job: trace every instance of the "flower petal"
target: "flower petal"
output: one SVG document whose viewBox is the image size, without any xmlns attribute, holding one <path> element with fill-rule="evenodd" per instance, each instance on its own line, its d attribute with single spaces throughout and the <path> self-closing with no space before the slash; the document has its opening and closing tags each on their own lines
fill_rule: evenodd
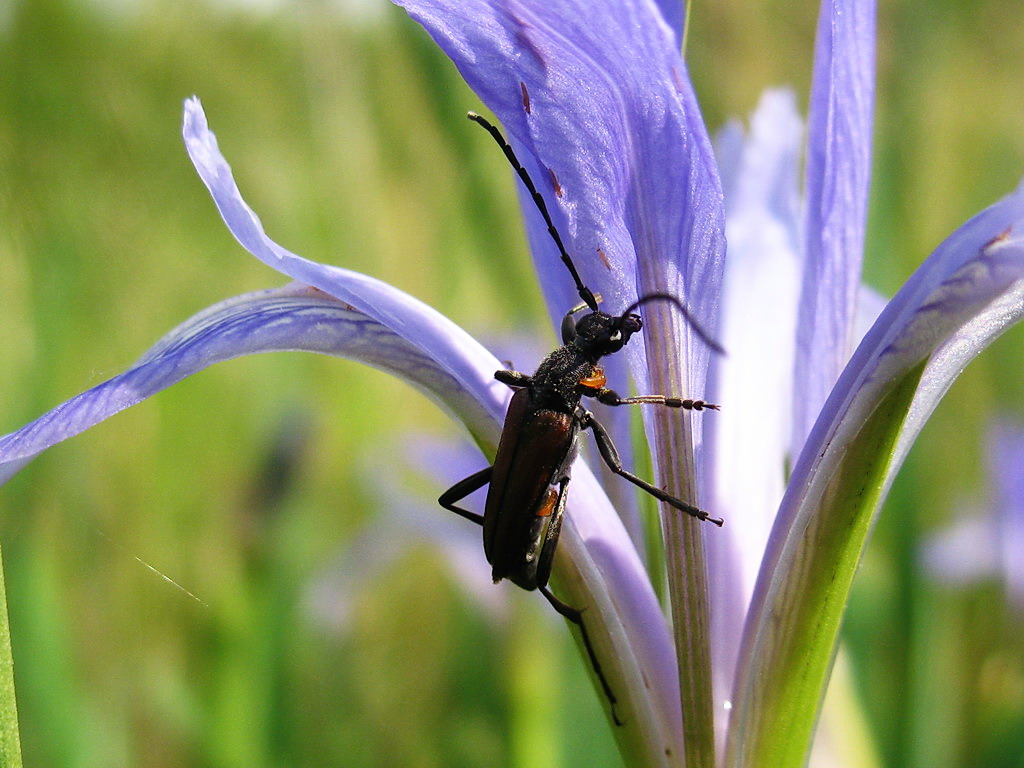
<svg viewBox="0 0 1024 768">
<path fill-rule="evenodd" d="M 520 158 L 535 176 L 584 281 L 603 296 L 609 311 L 620 311 L 641 291 L 668 290 L 680 296 L 706 328 L 713 331 L 724 244 L 721 192 L 710 146 L 674 35 L 654 7 L 643 0 L 625 0 L 612 8 L 576 0 L 553 2 L 486 2 L 482 0 L 398 0 L 452 59 L 464 77 L 518 143 Z M 564 299 L 576 291 L 529 202 L 525 208 L 543 286 L 552 299 L 555 318 L 572 304 Z M 671 315 L 679 339 L 689 334 L 679 316 Z M 693 386 L 703 382 L 703 366 L 695 365 Z M 707 350 L 695 344 L 695 357 L 706 360 Z M 642 265 L 639 283 L 635 275 L 637 258 Z"/>
<path fill-rule="evenodd" d="M 573 0 L 398 0 L 453 60 L 468 83 L 502 121 L 524 163 L 553 204 L 547 205 L 588 288 L 603 294 L 608 312 L 621 312 L 639 295 L 657 291 L 679 296 L 702 327 L 714 334 L 725 244 L 722 195 L 710 143 L 674 36 L 649 0 L 623 0 L 612 5 Z M 673 604 L 683 693 L 690 730 L 685 746 L 690 760 L 713 754 L 710 693 L 707 588 L 700 529 L 673 513 L 665 517 L 671 595 L 693 597 L 693 604 Z M 683 396 L 703 394 L 709 352 L 705 345 L 689 341 L 692 331 L 679 312 L 666 303 L 652 303 L 644 309 L 646 332 L 626 350 L 639 391 Z M 644 415 L 654 443 L 660 485 L 673 494 L 696 501 L 694 443 L 689 420 L 676 414 Z M 563 304 L 551 312 L 557 317 L 570 303 L 564 303 L 564 271 L 553 256 L 553 247 L 528 205 L 526 215 L 542 285 Z"/>
<path fill-rule="evenodd" d="M 724 407 L 705 426 L 709 447 L 704 476 L 711 490 L 708 507 L 728 521 L 726 526 L 707 539 L 712 605 L 712 645 L 715 662 L 716 708 L 724 715 L 723 704 L 731 696 L 735 666 L 745 617 L 764 550 L 785 485 L 785 468 L 790 438 L 793 364 L 800 279 L 798 182 L 803 127 L 792 91 L 766 91 L 752 119 L 749 138 L 730 132 L 719 145 L 724 166 L 734 169 L 725 177 L 729 250 L 723 289 L 723 322 L 720 334 L 728 355 L 712 361 L 713 400 Z"/>
<path fill-rule="evenodd" d="M 808 127 L 803 295 L 801 299 L 794 413 L 793 454 L 797 455 L 820 409 L 848 359 L 853 344 L 857 295 L 859 291 L 870 172 L 874 88 L 875 0 L 823 0 L 819 21 Z"/>
<path fill-rule="evenodd" d="M 767 753 L 800 763 L 808 745 L 834 651 L 842 610 L 876 511 L 923 423 L 963 367 L 998 335 L 1024 315 L 1024 185 L 1013 194 L 974 217 L 945 241 L 887 306 L 855 352 L 828 399 L 794 470 L 768 545 L 745 632 L 736 692 L 730 755 L 740 764 L 762 764 Z"/>
<path fill-rule="evenodd" d="M 296 280 L 319 289 L 357 309 L 403 338 L 444 368 L 458 381 L 495 392 L 489 400 L 492 418 L 501 419 L 507 389 L 491 376 L 496 368 L 494 358 L 463 330 L 436 311 L 386 283 L 356 272 L 307 260 L 279 246 L 266 235 L 259 218 L 245 202 L 235 183 L 230 167 L 220 152 L 215 135 L 209 129 L 199 98 L 193 97 L 185 102 L 183 133 L 187 151 L 229 229 L 243 247 L 267 265 Z"/>
<path fill-rule="evenodd" d="M 673 702 L 677 689 L 672 688 L 673 648 L 656 598 L 639 557 L 598 483 L 582 461 L 574 466 L 572 493 L 556 565 L 555 578 L 566 581 L 566 596 L 576 608 L 586 609 L 587 627 L 606 676 L 619 698 L 615 713 L 625 724 L 616 730 L 620 743 L 636 750 L 652 750 L 651 765 L 664 762 L 666 752 L 679 751 L 682 739 Z M 499 364 L 474 339 L 441 315 L 391 286 L 354 272 L 309 261 L 280 247 L 267 237 L 258 218 L 241 197 L 197 99 L 190 99 L 185 106 L 184 136 L 190 156 L 234 236 L 252 254 L 274 268 L 348 303 L 410 343 L 418 352 L 435 361 L 468 391 L 473 392 L 492 419 L 489 429 L 474 418 L 479 409 L 455 410 L 482 446 L 493 448 L 509 391 L 492 377 Z M 467 9 L 453 9 L 453 20 L 474 5 L 467 2 Z M 643 634 L 645 643 L 634 640 Z"/>
<path fill-rule="evenodd" d="M 687 7 L 685 0 L 655 0 L 665 22 L 669 27 L 675 38 L 677 48 L 681 47 L 682 39 L 683 41 Z"/>
<path fill-rule="evenodd" d="M 355 309 L 309 286 L 294 283 L 283 288 L 243 295 L 215 305 L 191 318 L 162 339 L 128 371 L 69 400 L 23 428 L 0 439 L 0 481 L 4 481 L 41 451 L 90 427 L 213 363 L 251 353 L 282 350 L 306 350 L 353 358 L 392 373 L 426 391 L 460 419 L 482 425 L 489 419 L 484 444 L 495 444 L 499 424 L 488 412 L 502 405 L 487 388 L 470 389 L 396 333 Z M 575 606 L 586 608 L 586 624 L 606 675 L 619 699 L 615 713 L 625 721 L 620 740 L 671 752 L 681 750 L 674 653 L 661 610 L 640 559 L 597 481 L 581 460 L 574 467 L 572 494 L 556 561 L 556 578 L 565 583 L 565 597 Z M 486 370 L 494 370 L 499 364 L 492 359 Z"/>
<path fill-rule="evenodd" d="M 277 289 L 247 294 L 213 305 L 170 332 L 127 371 L 75 397 L 0 440 L 0 481 L 5 481 L 38 453 L 87 429 L 212 364 L 248 354 L 285 350 L 315 351 L 355 359 L 390 372 L 432 394 L 454 412 L 471 423 L 487 424 L 490 417 L 477 398 L 447 371 L 408 342 L 374 320 L 317 290 L 297 283 Z"/>
</svg>

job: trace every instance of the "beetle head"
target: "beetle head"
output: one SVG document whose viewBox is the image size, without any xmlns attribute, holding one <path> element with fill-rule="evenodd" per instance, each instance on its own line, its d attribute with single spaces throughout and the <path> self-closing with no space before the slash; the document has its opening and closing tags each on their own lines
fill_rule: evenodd
<svg viewBox="0 0 1024 768">
<path fill-rule="evenodd" d="M 637 314 L 626 313 L 621 316 L 614 316 L 600 311 L 596 311 L 582 317 L 576 324 L 573 345 L 591 359 L 595 361 L 601 357 L 618 352 L 629 340 L 632 335 L 642 330 L 642 320 Z"/>
<path fill-rule="evenodd" d="M 639 332 L 643 326 L 642 318 L 634 312 L 643 304 L 656 301 L 666 301 L 673 304 L 700 338 L 714 351 L 720 354 L 724 353 L 722 347 L 710 337 L 690 315 L 686 307 L 673 296 L 665 293 L 651 293 L 642 297 L 632 304 L 619 317 L 595 310 L 580 319 L 578 323 L 573 322 L 572 315 L 588 306 L 584 304 L 574 308 L 564 319 L 562 330 L 564 343 L 570 343 L 595 362 L 601 357 L 621 350 L 633 334 Z"/>
</svg>

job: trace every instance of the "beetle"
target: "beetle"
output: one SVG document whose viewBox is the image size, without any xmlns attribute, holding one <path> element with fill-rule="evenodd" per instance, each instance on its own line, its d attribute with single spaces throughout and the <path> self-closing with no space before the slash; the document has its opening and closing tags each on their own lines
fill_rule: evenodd
<svg viewBox="0 0 1024 768">
<path fill-rule="evenodd" d="M 547 587 L 565 510 L 569 481 L 581 431 L 592 431 L 600 454 L 609 469 L 659 500 L 695 518 L 721 526 L 723 520 L 673 496 L 624 469 L 607 430 L 580 403 L 585 396 L 607 405 L 651 404 L 696 411 L 720 408 L 706 401 L 655 395 L 623 397 L 608 387 L 600 362 L 601 358 L 619 352 L 644 325 L 636 311 L 648 302 L 665 301 L 674 305 L 704 342 L 720 353 L 721 349 L 696 323 L 679 300 L 667 293 L 650 293 L 638 299 L 617 316 L 598 309 L 599 297 L 585 286 L 565 248 L 541 194 L 497 127 L 472 111 L 467 116 L 490 133 L 530 193 L 576 285 L 582 302 L 568 311 L 561 324 L 562 345 L 543 359 L 533 375 L 505 369 L 497 371 L 494 378 L 513 389 L 493 464 L 456 483 L 438 498 L 440 506 L 482 526 L 484 549 L 495 583 L 506 578 L 527 591 L 539 590 L 557 612 L 580 628 L 583 642 L 614 713 L 615 698 L 597 662 L 579 610 L 558 599 Z M 489 483 L 483 515 L 463 509 L 455 504 Z"/>
</svg>

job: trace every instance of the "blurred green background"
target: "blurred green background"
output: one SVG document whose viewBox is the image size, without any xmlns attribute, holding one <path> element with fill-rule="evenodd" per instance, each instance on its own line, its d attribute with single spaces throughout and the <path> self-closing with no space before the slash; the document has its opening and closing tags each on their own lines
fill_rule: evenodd
<svg viewBox="0 0 1024 768">
<path fill-rule="evenodd" d="M 407 549 L 356 596 L 342 629 L 317 615 L 310 596 L 332 570 L 366 571 L 357 551 L 339 563 L 339 553 L 366 530 L 385 530 L 393 484 L 413 483 L 431 504 L 442 484 L 413 478 L 395 457 L 420 432 L 460 441 L 460 430 L 409 386 L 349 362 L 284 353 L 223 363 L 49 452 L 0 491 L 0 517 L 26 766 L 604 766 L 620 762 L 576 650 L 543 603 L 504 584 L 505 618 L 495 622 L 469 598 L 436 546 Z M 499 155 L 461 117 L 479 104 L 421 30 L 384 0 L 266 5 L 170 0 L 1 0 L 0 5 L 0 433 L 14 429 L 64 399 L 120 371 L 178 322 L 222 298 L 285 282 L 235 245 L 188 161 L 180 139 L 181 102 L 198 93 L 245 195 L 275 240 L 305 256 L 370 273 L 430 303 L 485 341 L 529 333 L 552 345 L 522 237 L 511 178 Z M 1024 416 L 1024 334 L 1016 328 L 967 370 L 928 427 L 890 496 L 858 579 L 845 631 L 855 686 L 881 766 L 1024 766 L 1024 650 L 1021 622 L 996 581 L 960 590 L 934 584 L 919 568 L 919 542 L 987 492 L 980 444 L 993 416 Z M 964 219 L 1013 189 L 1024 171 L 1024 23 L 1016 0 L 883 2 L 880 11 L 876 156 L 866 274 L 871 285 L 890 295 L 939 241 Z M 763 87 L 791 83 L 807 103 L 816 3 L 718 1 L 694 9 L 687 58 L 710 127 L 751 112 Z M 281 483 L 267 486 L 282 455 L 291 457 Z"/>
</svg>

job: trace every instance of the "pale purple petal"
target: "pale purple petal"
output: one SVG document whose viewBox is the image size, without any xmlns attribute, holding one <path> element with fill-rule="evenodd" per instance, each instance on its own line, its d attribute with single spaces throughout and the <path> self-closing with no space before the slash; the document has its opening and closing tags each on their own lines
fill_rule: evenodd
<svg viewBox="0 0 1024 768">
<path fill-rule="evenodd" d="M 664 718 L 673 711 L 671 683 L 672 646 L 656 599 L 639 557 L 596 481 L 582 462 L 576 464 L 567 522 L 563 530 L 556 574 L 585 574 L 582 580 L 563 575 L 569 598 L 582 608 L 600 603 L 601 608 L 590 613 L 590 627 L 606 673 L 620 692 L 619 716 L 630 718 L 626 733 L 644 735 L 638 742 L 652 748 L 678 745 L 678 723 Z M 190 156 L 234 236 L 246 249 L 272 267 L 312 285 L 369 315 L 441 366 L 477 397 L 493 418 L 490 431 L 467 422 L 479 442 L 495 441 L 508 390 L 492 379 L 498 362 L 456 325 L 388 285 L 356 273 L 308 261 L 280 247 L 265 235 L 257 215 L 244 203 L 196 98 L 186 102 L 184 134 Z M 629 646 L 640 633 L 645 635 L 646 644 L 638 651 Z M 654 680 L 668 681 L 647 690 L 641 681 Z M 473 415 L 458 413 L 459 418 Z"/>
<path fill-rule="evenodd" d="M 778 553 L 782 533 L 793 524 L 794 505 L 807 491 L 806 483 L 814 476 L 824 448 L 834 441 L 838 428 L 855 429 L 889 385 L 922 361 L 928 360 L 896 448 L 894 472 L 929 415 L 964 365 L 1024 312 L 1024 239 L 1024 187 L 974 217 L 945 241 L 914 274 L 885 308 L 854 354 L 826 404 L 793 471 L 789 499 L 782 511 L 765 560 L 771 561 Z"/>
<path fill-rule="evenodd" d="M 610 510 L 605 492 L 586 464 L 579 460 L 574 466 L 570 500 L 556 559 L 556 592 L 573 606 L 588 606 L 583 616 L 607 678 L 620 701 L 615 712 L 625 725 L 614 730 L 623 752 L 637 756 L 641 764 L 672 766 L 674 756 L 684 754 L 677 665 L 671 636 L 645 570 L 618 517 Z M 624 544 L 631 556 L 623 556 Z"/>
<path fill-rule="evenodd" d="M 648 0 L 624 0 L 613 7 L 576 0 L 496 0 L 404 0 L 400 2 L 452 59 L 468 83 L 499 118 L 549 201 L 552 214 L 587 286 L 604 296 L 606 310 L 619 313 L 638 294 L 664 290 L 679 297 L 708 332 L 715 333 L 724 246 L 724 215 L 721 191 L 711 148 L 675 37 Z M 667 304 L 652 304 L 644 310 L 646 331 L 626 350 L 639 392 L 703 395 L 709 349 L 695 340 L 680 314 Z M 700 419 L 692 423 L 684 416 L 648 410 L 644 418 L 657 446 L 654 455 L 661 485 L 674 494 L 696 499 L 693 444 L 699 444 Z M 703 554 L 695 544 L 702 534 L 670 516 L 666 534 L 672 594 L 705 595 Z M 707 668 L 706 604 L 674 608 L 679 653 L 684 654 L 688 701 L 705 697 L 703 668 Z M 541 281 L 563 306 L 552 307 L 555 317 L 572 304 L 563 297 L 568 277 L 552 258 L 552 244 L 537 232 L 536 213 L 526 212 Z M 678 561 L 684 548 L 692 549 L 685 570 Z M 643 345 L 653 343 L 652 352 L 645 367 Z M 691 629 L 700 637 L 684 637 Z"/>
<path fill-rule="evenodd" d="M 716 707 L 721 708 L 730 694 L 743 624 L 767 539 L 785 487 L 785 467 L 790 435 L 793 360 L 800 277 L 798 249 L 799 199 L 798 184 L 803 126 L 791 91 L 767 91 L 752 119 L 749 138 L 734 126 L 718 144 L 721 162 L 732 171 L 726 177 L 727 234 L 730 245 L 723 288 L 723 319 L 720 334 L 728 355 L 712 361 L 713 400 L 724 405 L 705 425 L 709 448 L 706 480 L 711 490 L 708 507 L 728 521 L 726 527 L 706 538 L 710 576 Z M 719 726 L 723 728 L 727 718 L 719 717 Z"/>
<path fill-rule="evenodd" d="M 853 355 L 825 405 L 794 468 L 770 538 L 745 627 L 736 691 L 736 717 L 744 717 L 735 745 L 744 750 L 760 732 L 774 727 L 771 718 L 779 711 L 760 706 L 764 695 L 779 693 L 772 678 L 782 663 L 788 673 L 815 675 L 824 671 L 819 667 L 803 670 L 791 653 L 799 623 L 820 612 L 823 617 L 843 602 L 846 595 L 827 588 L 830 565 L 817 559 L 822 547 L 855 556 L 861 551 L 869 529 L 863 516 L 857 522 L 856 536 L 829 525 L 832 510 L 849 515 L 847 504 L 830 504 L 827 495 L 837 477 L 856 478 L 859 466 L 847 462 L 849 451 L 862 453 L 872 446 L 858 441 L 868 424 L 868 437 L 885 441 L 872 419 L 879 405 L 903 386 L 916 386 L 905 420 L 888 424 L 899 428 L 895 445 L 879 445 L 879 456 L 861 459 L 885 472 L 862 489 L 877 505 L 867 512 L 875 515 L 910 446 L 942 395 L 968 362 L 1004 330 L 1024 316 L 1024 186 L 966 223 L 941 245 L 890 302 Z M 822 659 L 822 644 L 836 624 L 824 618 L 814 660 Z M 831 604 L 808 603 L 808 588 Z"/>
<path fill-rule="evenodd" d="M 183 134 L 187 150 L 201 178 L 208 188 L 225 222 L 239 243 L 267 265 L 301 282 L 315 287 L 356 308 L 406 340 L 445 369 L 456 379 L 475 388 L 492 391 L 493 396 L 488 399 L 494 419 L 502 417 L 507 388 L 493 380 L 494 358 L 463 330 L 436 311 L 386 283 L 356 272 L 307 260 L 279 246 L 266 235 L 258 217 L 244 201 L 235 183 L 229 166 L 219 151 L 216 137 L 208 128 L 207 121 L 198 98 L 193 97 L 185 102 Z"/>
<path fill-rule="evenodd" d="M 609 311 L 621 310 L 639 291 L 668 290 L 678 294 L 713 333 L 724 243 L 721 194 L 709 144 L 675 39 L 655 8 L 642 0 L 626 0 L 613 8 L 575 0 L 551 2 L 484 2 L 480 0 L 406 0 L 400 3 L 426 28 L 518 144 L 523 161 L 533 171 L 581 273 L 591 289 L 603 294 Z M 548 236 L 537 231 L 536 217 L 528 204 L 526 214 L 542 283 L 554 293 L 553 316 L 565 311 L 572 286 L 566 270 L 554 260 Z M 690 365 L 691 387 L 701 389 L 707 350 L 695 344 Z M 673 313 L 674 338 L 685 339 L 689 332 Z M 562 195 L 556 198 L 550 170 L 554 172 Z M 634 366 L 641 389 L 645 375 Z M 641 273 L 638 285 L 634 273 L 637 258 Z M 667 336 L 662 328 L 653 335 Z"/>
<path fill-rule="evenodd" d="M 351 358 L 388 371 L 423 389 L 470 423 L 486 424 L 490 417 L 476 396 L 451 374 L 399 336 L 366 315 L 311 287 L 296 283 L 282 288 L 248 294 L 219 303 L 201 312 L 165 336 L 129 370 L 77 396 L 0 440 L 0 480 L 6 480 L 38 453 L 101 422 L 116 413 L 217 362 L 259 352 L 290 350 L 312 351 Z"/>
<path fill-rule="evenodd" d="M 796 455 L 847 359 L 853 344 L 857 294 L 859 290 L 870 171 L 874 90 L 875 0 L 823 0 L 820 13 L 809 116 L 803 285 L 795 375 L 797 384 L 794 412 L 793 448 Z"/>
</svg>

